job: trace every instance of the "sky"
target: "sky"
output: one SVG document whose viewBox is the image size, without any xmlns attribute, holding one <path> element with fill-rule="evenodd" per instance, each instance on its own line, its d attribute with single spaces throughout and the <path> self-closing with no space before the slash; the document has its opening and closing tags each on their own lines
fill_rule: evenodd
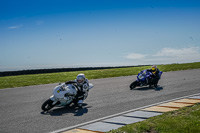
<svg viewBox="0 0 200 133">
<path fill-rule="evenodd" d="M 31 69 L 65 68 L 74 67 L 91 67 L 114 66 L 149 65 L 154 64 L 164 64 L 181 63 L 200 62 L 200 0 L 0 0 L 0 71 L 26 70 Z"/>
</svg>

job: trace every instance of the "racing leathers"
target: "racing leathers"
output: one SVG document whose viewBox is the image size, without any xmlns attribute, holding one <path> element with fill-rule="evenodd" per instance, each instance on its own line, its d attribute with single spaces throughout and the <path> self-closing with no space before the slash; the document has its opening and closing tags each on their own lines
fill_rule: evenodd
<svg viewBox="0 0 200 133">
<path fill-rule="evenodd" d="M 77 92 L 76 99 L 74 100 L 74 104 L 78 105 L 80 108 L 82 105 L 84 100 L 87 98 L 89 90 L 89 83 L 88 79 L 85 79 L 85 80 L 81 85 L 77 83 L 77 80 L 76 79 L 72 81 L 68 81 L 64 83 L 67 84 L 73 84 L 75 87 L 76 85 L 76 87 L 78 91 Z"/>
<path fill-rule="evenodd" d="M 160 78 L 160 71 L 157 67 L 155 72 L 152 71 L 152 69 L 147 69 L 147 71 L 149 71 L 152 73 L 151 78 L 152 76 L 152 81 L 151 79 L 152 85 L 153 83 L 156 88 L 158 83 L 158 82 Z"/>
</svg>

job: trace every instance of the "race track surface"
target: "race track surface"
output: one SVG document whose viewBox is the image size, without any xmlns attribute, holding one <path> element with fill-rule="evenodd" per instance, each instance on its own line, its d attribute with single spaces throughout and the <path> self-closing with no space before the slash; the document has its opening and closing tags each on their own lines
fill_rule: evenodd
<svg viewBox="0 0 200 133">
<path fill-rule="evenodd" d="M 13 132 L 20 133 L 44 133 L 49 132 L 83 123 L 93 120 L 111 115 L 133 109 L 168 100 L 189 95 L 195 94 L 200 92 L 200 69 L 193 69 L 195 70 L 190 70 L 170 72 L 164 72 L 159 83 L 159 89 L 155 90 L 147 87 L 142 88 L 138 88 L 135 90 L 130 90 L 129 85 L 136 79 L 136 75 L 130 76 L 121 77 L 90 80 L 89 81 L 94 84 L 94 88 L 89 92 L 89 96 L 85 101 L 84 107 L 81 109 L 75 108 L 74 106 L 70 107 L 60 108 L 55 107 L 48 113 L 43 113 L 41 109 L 43 102 L 51 96 L 53 88 L 58 84 L 52 84 L 24 87 L 5 89 L 0 90 L 0 117 L 1 115 L 0 124 L 0 132 L 5 133 L 9 133 Z"/>
</svg>

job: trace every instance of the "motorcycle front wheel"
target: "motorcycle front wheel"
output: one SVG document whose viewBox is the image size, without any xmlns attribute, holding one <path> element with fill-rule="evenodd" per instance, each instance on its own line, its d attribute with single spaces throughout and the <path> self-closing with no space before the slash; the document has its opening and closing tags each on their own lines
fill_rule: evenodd
<svg viewBox="0 0 200 133">
<path fill-rule="evenodd" d="M 47 111 L 54 107 L 56 105 L 52 105 L 53 103 L 54 102 L 50 99 L 47 100 L 42 104 L 41 108 L 43 111 Z"/>
<path fill-rule="evenodd" d="M 130 90 L 134 89 L 137 85 L 138 86 L 139 83 L 136 81 L 135 81 L 131 83 L 130 86 Z"/>
</svg>

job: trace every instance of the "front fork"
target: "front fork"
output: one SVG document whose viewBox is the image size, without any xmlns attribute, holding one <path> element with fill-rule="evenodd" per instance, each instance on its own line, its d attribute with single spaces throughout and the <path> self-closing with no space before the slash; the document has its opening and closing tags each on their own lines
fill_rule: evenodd
<svg viewBox="0 0 200 133">
<path fill-rule="evenodd" d="M 52 105 L 56 105 L 58 102 L 54 96 L 53 94 L 50 98 L 53 102 Z"/>
</svg>

